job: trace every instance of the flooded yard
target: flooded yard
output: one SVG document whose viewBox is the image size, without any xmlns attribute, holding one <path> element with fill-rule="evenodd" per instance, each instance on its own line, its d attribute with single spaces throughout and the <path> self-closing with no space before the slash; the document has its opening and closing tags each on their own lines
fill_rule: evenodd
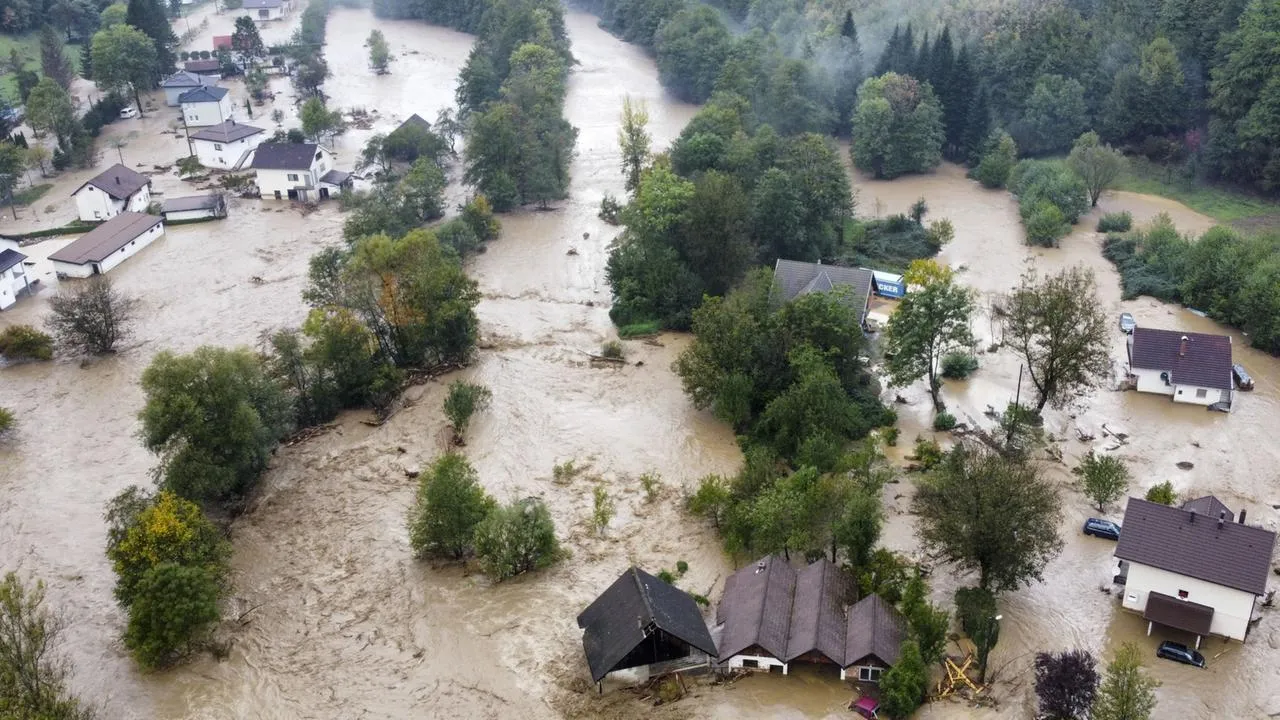
<svg viewBox="0 0 1280 720">
<path fill-rule="evenodd" d="M 502 237 L 469 264 L 481 290 L 481 349 L 476 364 L 458 375 L 490 386 L 494 402 L 469 431 L 467 452 L 487 489 L 499 498 L 544 497 L 573 557 L 547 571 L 498 585 L 461 569 L 414 562 L 404 526 L 417 472 L 441 451 L 443 380 L 409 390 L 405 408 L 377 429 L 348 414 L 329 435 L 278 451 L 255 505 L 233 528 L 235 589 L 223 630 L 232 647 L 225 661 L 206 657 L 167 673 L 137 673 L 118 641 L 124 618 L 110 596 L 113 576 L 104 556 L 103 503 L 128 484 L 148 484 L 153 459 L 136 439 L 140 374 L 158 350 L 188 351 L 202 344 L 255 345 L 264 331 L 301 322 L 307 259 L 320 248 L 341 242 L 342 217 L 332 202 L 306 216 L 282 203 L 235 199 L 226 221 L 179 227 L 112 273 L 119 287 L 143 302 L 136 336 L 122 354 L 84 365 L 68 360 L 0 369 L 0 404 L 15 411 L 21 425 L 16 439 L 0 446 L 0 566 L 45 578 L 53 602 L 67 611 L 75 688 L 114 718 L 594 717 L 845 717 L 850 692 L 833 677 L 808 674 L 743 679 L 729 688 L 700 687 L 690 699 L 657 710 L 628 693 L 594 694 L 582 656 L 575 615 L 632 562 L 652 571 L 689 562 L 681 587 L 715 598 L 733 567 L 711 531 L 680 512 L 682 488 L 708 472 L 732 473 L 741 459 L 730 429 L 691 408 L 669 366 L 689 338 L 626 342 L 631 366 L 595 368 L 586 356 L 611 336 L 604 265 L 617 230 L 595 217 L 603 193 L 623 193 L 615 132 L 623 94 L 647 100 L 656 147 L 666 147 L 697 110 L 665 95 L 651 59 L 599 29 L 588 14 L 566 15 L 575 58 L 565 113 L 580 132 L 570 198 L 550 211 L 506 215 Z M 1236 333 L 1236 354 L 1258 383 L 1229 416 L 1140 394 L 1099 391 L 1071 415 L 1050 411 L 1047 425 L 1067 461 L 1048 470 L 1067 488 L 1076 456 L 1114 440 L 1076 441 L 1073 423 L 1124 431 L 1129 438 L 1117 451 L 1133 468 L 1136 494 L 1167 478 L 1184 494 L 1213 493 L 1257 521 L 1275 524 L 1280 450 L 1270 440 L 1280 398 L 1280 362 L 1250 350 Z M 1092 227 L 1098 211 L 1128 209 L 1139 222 L 1168 211 L 1182 230 L 1200 232 L 1210 221 L 1163 199 L 1115 192 L 1056 249 L 1025 248 L 1013 198 L 978 187 L 952 165 L 927 176 L 880 183 L 855 176 L 860 214 L 901 212 L 923 195 L 933 218 L 951 218 L 957 237 L 941 255 L 983 298 L 1008 291 L 1028 266 L 1045 273 L 1079 263 L 1095 269 L 1106 313 L 1130 312 L 1145 326 L 1216 332 L 1212 322 L 1150 299 L 1124 301 Z M 1068 544 L 1041 584 L 1002 597 L 1003 638 L 993 657 L 1000 709 L 975 712 L 947 702 L 925 707 L 920 718 L 1027 717 L 1032 652 L 1078 646 L 1105 655 L 1113 643 L 1134 638 L 1153 651 L 1157 639 L 1098 588 L 1110 575 L 1113 544 L 1079 535 L 1079 523 L 1094 512 L 1078 492 L 1067 490 L 1063 533 Z M 362 43 L 376 22 L 366 10 L 336 9 L 329 17 L 326 56 L 334 75 L 324 87 L 338 108 L 367 110 L 370 120 L 335 139 L 339 168 L 350 169 L 364 140 L 416 113 L 430 120 L 452 103 L 455 78 L 471 46 L 470 36 L 417 23 L 377 21 L 397 58 L 388 76 L 372 75 Z M 1209 670 L 1195 671 L 1153 660 L 1162 711 L 1188 718 L 1257 717 L 1280 711 L 1280 629 L 1268 615 L 1245 646 L 1208 640 Z M 107 126 L 99 169 L 60 176 L 40 211 L 0 222 L 0 233 L 61 224 L 75 214 L 68 193 L 122 154 L 128 165 L 167 165 L 186 151 L 168 110 Z M 981 423 L 986 406 L 1003 407 L 1015 394 L 1019 362 L 1006 352 L 981 355 L 982 369 L 967 383 L 947 383 L 945 398 L 961 418 Z M 906 552 L 915 550 L 907 480 L 885 490 L 891 509 L 885 544 Z M 0 325 L 41 322 L 57 280 L 45 262 L 35 268 L 45 290 L 0 315 Z M 927 430 L 931 417 L 922 386 L 899 391 L 903 445 Z M 603 539 L 587 530 L 594 482 L 605 483 L 619 510 Z M 216 15 L 208 5 L 190 19 L 203 38 L 230 33 L 234 13 Z M 551 481 L 552 465 L 573 459 L 591 470 L 563 486 Z M 194 191 L 170 172 L 155 172 L 156 188 L 169 197 Z M 646 503 L 637 477 L 660 472 L 666 485 L 658 501 Z M 932 578 L 940 601 L 966 580 L 941 570 Z M 286 79 L 279 79 L 273 106 L 289 118 L 295 106 Z M 983 348 L 1000 333 L 985 317 L 974 322 Z M 269 43 L 286 37 L 297 14 L 263 32 Z M 27 254 L 43 259 L 70 239 L 35 244 Z M 1114 332 L 1117 368 L 1124 357 L 1123 335 Z"/>
</svg>

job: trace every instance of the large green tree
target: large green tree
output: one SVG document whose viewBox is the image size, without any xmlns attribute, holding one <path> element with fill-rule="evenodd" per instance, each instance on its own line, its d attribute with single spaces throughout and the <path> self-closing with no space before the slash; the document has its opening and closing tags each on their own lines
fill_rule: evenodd
<svg viewBox="0 0 1280 720">
<path fill-rule="evenodd" d="M 80 702 L 66 687 L 71 668 L 60 652 L 66 625 L 61 615 L 47 606 L 45 600 L 45 585 L 41 582 L 25 583 L 14 573 L 8 572 L 0 582 L 0 716 L 17 720 L 94 720 L 97 714 L 92 706 Z"/>
<path fill-rule="evenodd" d="M 945 138 L 942 109 L 930 84 L 921 82 L 910 76 L 890 72 L 865 81 L 859 90 L 857 107 L 854 114 L 852 155 L 855 166 L 879 178 L 893 178 L 903 174 L 929 171 L 940 163 L 942 145 Z"/>
<path fill-rule="evenodd" d="M 409 518 L 410 544 L 418 556 L 437 555 L 457 560 L 463 558 L 473 547 L 477 527 L 495 506 L 495 502 L 479 484 L 477 473 L 462 455 L 450 453 L 438 458 L 421 478 L 415 503 Z"/>
<path fill-rule="evenodd" d="M 40 42 L 41 72 L 45 78 L 49 78 L 56 82 L 62 89 L 69 90 L 76 73 L 72 63 L 65 53 L 65 48 L 61 34 L 52 25 L 46 25 L 41 29 Z"/>
<path fill-rule="evenodd" d="M 930 394 L 936 409 L 940 411 L 945 407 L 940 396 L 940 365 L 943 357 L 954 350 L 965 348 L 972 344 L 972 335 L 969 324 L 974 305 L 972 293 L 957 283 L 952 272 L 930 261 L 915 261 L 908 273 L 909 281 L 921 286 L 908 294 L 890 319 L 885 331 L 887 354 L 886 367 L 893 385 L 906 386 L 923 377 L 927 379 Z"/>
<path fill-rule="evenodd" d="M 238 54 L 243 62 L 250 66 L 254 65 L 259 60 L 267 56 L 267 50 L 256 25 L 252 18 L 247 15 L 243 15 L 236 18 L 233 32 L 231 36 L 231 50 Z"/>
<path fill-rule="evenodd" d="M 1089 131 L 1076 139 L 1067 160 L 1068 166 L 1084 183 L 1088 193 L 1091 206 L 1096 206 L 1101 193 L 1112 186 L 1118 180 L 1126 165 L 1124 157 L 1120 152 L 1101 142 L 1096 132 Z"/>
<path fill-rule="evenodd" d="M 1143 652 L 1136 643 L 1125 643 L 1117 650 L 1114 658 L 1108 665 L 1090 715 L 1093 720 L 1149 720 L 1156 705 L 1154 689 L 1161 684 L 1144 671 L 1142 665 Z"/>
<path fill-rule="evenodd" d="M 203 567 L 221 582 L 228 573 L 226 563 L 230 553 L 230 546 L 197 505 L 166 490 L 150 497 L 135 485 L 114 498 L 108 506 L 108 543 L 106 553 L 117 576 L 115 597 L 126 608 L 136 599 L 144 577 L 149 570 L 164 562 Z"/>
<path fill-rule="evenodd" d="M 186 566 L 165 561 L 145 573 L 139 584 L 136 597 L 129 609 L 124 643 L 141 666 L 150 669 L 162 667 L 175 661 L 202 642 L 219 617 L 218 604 L 221 595 L 218 580 L 207 568 L 200 566 Z"/>
<path fill-rule="evenodd" d="M 68 94 L 54 79 L 46 76 L 41 78 L 28 97 L 26 105 L 28 121 L 33 131 L 39 134 L 50 133 L 62 139 L 67 136 L 76 128 L 76 116 L 74 107 Z"/>
<path fill-rule="evenodd" d="M 1222 37 L 1217 49 L 1222 61 L 1213 68 L 1209 102 L 1213 114 L 1210 126 L 1210 158 L 1213 168 L 1220 176 L 1252 183 L 1272 193 L 1280 188 L 1280 44 L 1275 41 L 1280 29 L 1280 8 L 1271 0 L 1250 0 L 1239 20 L 1238 28 Z"/>
<path fill-rule="evenodd" d="M 164 76 L 175 71 L 176 56 L 175 51 L 178 41 L 171 27 L 168 16 L 159 0 L 129 0 L 127 6 L 126 23 L 144 34 L 152 41 L 154 53 L 148 56 L 150 71 L 149 81 L 143 84 L 149 90 Z M 99 63 L 94 60 L 95 74 Z"/>
<path fill-rule="evenodd" d="M 93 38 L 92 54 L 95 80 L 102 87 L 133 95 L 140 117 L 143 113 L 140 94 L 143 89 L 149 89 L 156 81 L 157 52 L 155 43 L 131 24 L 122 24 L 97 32 Z"/>
<path fill-rule="evenodd" d="M 1043 569 L 1063 548 L 1057 531 L 1061 519 L 1060 498 L 1054 485 L 1029 461 L 1013 456 L 1006 456 L 980 448 L 957 445 L 920 485 L 912 502 L 912 512 L 918 516 L 917 532 L 923 545 L 932 553 L 964 570 L 978 571 L 980 587 L 997 593 L 1041 580 Z"/>
<path fill-rule="evenodd" d="M 712 8 L 696 3 L 686 5 L 662 25 L 654 37 L 654 45 L 661 82 L 681 100 L 698 103 L 703 102 L 710 96 L 732 44 L 732 39 L 727 28 Z"/>
<path fill-rule="evenodd" d="M 643 100 L 633 101 L 629 95 L 624 96 L 621 119 L 621 125 L 618 131 L 618 141 L 622 156 L 622 170 L 625 180 L 625 187 L 628 192 L 635 192 L 640 186 L 641 174 L 650 161 L 652 137 L 647 128 L 649 117 L 647 108 Z"/>
<path fill-rule="evenodd" d="M 1038 78 L 1027 102 L 1022 124 L 1013 126 L 1018 145 L 1032 155 L 1038 155 L 1062 151 L 1068 148 L 1073 140 L 1086 129 L 1089 119 L 1084 87 L 1078 80 L 1058 74 L 1046 74 Z"/>
<path fill-rule="evenodd" d="M 1189 100 L 1183 68 L 1173 43 L 1165 37 L 1157 37 L 1142 48 L 1139 61 L 1123 68 L 1116 75 L 1112 89 L 1103 106 L 1102 124 L 1108 138 L 1120 142 L 1140 142 L 1149 137 L 1165 137 L 1182 130 L 1189 115 Z"/>
<path fill-rule="evenodd" d="M 563 555 L 555 534 L 555 527 L 548 508 L 540 500 L 529 498 L 493 508 L 476 528 L 475 539 L 475 550 L 485 571 L 498 581 L 546 567 L 560 559 Z"/>
</svg>

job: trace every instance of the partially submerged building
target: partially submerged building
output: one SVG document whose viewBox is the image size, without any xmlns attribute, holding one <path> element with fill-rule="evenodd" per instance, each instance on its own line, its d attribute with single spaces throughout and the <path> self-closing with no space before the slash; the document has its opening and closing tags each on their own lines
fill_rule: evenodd
<svg viewBox="0 0 1280 720">
<path fill-rule="evenodd" d="M 181 221 L 188 221 L 211 218 L 224 218 L 227 214 L 227 207 L 225 198 L 222 194 L 212 193 L 211 194 L 166 198 L 162 204 L 161 215 L 166 222 Z"/>
<path fill-rule="evenodd" d="M 1265 594 L 1276 539 L 1274 532 L 1244 524 L 1245 516 L 1243 509 L 1238 520 L 1220 500 L 1208 495 L 1175 508 L 1137 498 L 1128 499 L 1121 535 L 1114 552 L 1121 565 L 1115 581 L 1123 586 L 1122 608 L 1140 613 L 1148 622 L 1148 635 L 1156 624 L 1195 634 L 1197 648 L 1202 637 L 1209 634 L 1245 641 L 1258 597 Z"/>
<path fill-rule="evenodd" d="M 716 653 L 716 648 L 696 603 L 690 595 L 635 567 L 630 567 L 577 617 L 577 625 L 583 629 L 583 645 L 593 681 L 599 686 L 611 672 L 636 668 L 641 669 L 643 675 L 708 665 Z"/>
<path fill-rule="evenodd" d="M 28 257 L 19 251 L 20 246 L 18 242 L 0 236 L 0 311 L 13 305 L 22 293 L 29 292 L 31 282 L 26 272 L 25 263 Z"/>
<path fill-rule="evenodd" d="M 151 179 L 144 175 L 117 163 L 84 183 L 71 194 L 76 201 L 79 220 L 87 222 L 94 222 L 108 219 L 126 211 L 135 212 L 145 212 L 151 201 Z"/>
<path fill-rule="evenodd" d="M 203 167 L 219 169 L 232 169 L 241 163 L 250 151 L 257 147 L 267 137 L 263 129 L 255 126 L 239 123 L 233 119 L 205 127 L 190 135 L 192 148 Z"/>
<path fill-rule="evenodd" d="M 874 277 L 872 271 L 865 269 L 779 259 L 775 263 L 774 282 L 782 302 L 788 302 L 798 297 L 813 293 L 833 293 L 854 313 L 860 326 L 864 323 L 868 312 Z"/>
<path fill-rule="evenodd" d="M 351 186 L 351 174 L 334 169 L 333 155 L 322 146 L 312 143 L 262 143 L 254 149 L 248 167 L 256 172 L 256 183 L 262 197 L 284 198 L 306 202 L 326 199 Z"/>
<path fill-rule="evenodd" d="M 84 278 L 99 274 L 104 274 L 164 235 L 164 226 L 160 217 L 136 212 L 126 211 L 108 220 L 50 256 L 56 274 L 60 277 Z"/>
<path fill-rule="evenodd" d="M 1176 402 L 1209 406 L 1222 403 L 1229 407 L 1232 397 L 1232 341 L 1229 336 L 1136 327 L 1128 340 L 1129 378 L 1136 391 L 1168 395 Z"/>
</svg>

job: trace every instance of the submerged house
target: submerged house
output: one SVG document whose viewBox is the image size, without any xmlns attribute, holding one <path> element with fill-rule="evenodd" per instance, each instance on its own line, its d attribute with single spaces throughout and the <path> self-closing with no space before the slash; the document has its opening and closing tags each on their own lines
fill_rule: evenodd
<svg viewBox="0 0 1280 720">
<path fill-rule="evenodd" d="M 79 220 L 93 222 L 105 220 L 125 211 L 144 212 L 151 202 L 151 179 L 121 164 L 117 163 L 77 188 L 72 194 L 76 201 Z"/>
<path fill-rule="evenodd" d="M 1223 403 L 1229 408 L 1232 394 L 1232 340 L 1227 336 L 1136 327 L 1128 339 L 1129 379 L 1138 391 L 1171 396 L 1174 402 L 1195 404 L 1207 406 Z"/>
<path fill-rule="evenodd" d="M 817 292 L 836 293 L 856 316 L 860 326 L 864 323 L 868 312 L 874 277 L 871 270 L 780 259 L 775 263 L 774 282 L 784 303 L 804 295 Z"/>
<path fill-rule="evenodd" d="M 19 251 L 19 242 L 0 236 L 0 310 L 6 309 L 14 304 L 21 293 L 30 291 L 30 281 L 26 272 L 25 263 L 27 256 Z"/>
<path fill-rule="evenodd" d="M 331 153 L 321 145 L 310 143 L 261 143 L 254 148 L 248 167 L 256 172 L 256 182 L 261 196 L 308 202 L 327 199 L 351 186 L 351 174 L 334 169 L 334 159 Z"/>
<path fill-rule="evenodd" d="M 739 570 L 728 579 L 717 611 L 719 660 L 723 667 L 788 672 L 794 662 L 824 665 L 840 671 L 841 680 L 853 674 L 859 681 L 877 683 L 882 672 L 896 663 L 906 627 L 896 608 L 872 594 L 845 610 L 853 592 L 839 568 L 824 558 L 795 571 L 782 556 L 771 555 Z"/>
<path fill-rule="evenodd" d="M 166 105 L 170 107 L 176 107 L 180 105 L 179 97 L 190 90 L 213 85 L 216 81 L 211 77 L 194 73 L 185 69 L 170 75 L 161 81 L 160 85 L 164 92 Z"/>
<path fill-rule="evenodd" d="M 1238 520 L 1219 499 L 1209 496 L 1191 501 L 1177 508 L 1134 498 L 1128 500 L 1121 535 L 1114 552 L 1121 566 L 1115 581 L 1123 586 L 1122 608 L 1139 613 L 1148 621 L 1148 635 L 1156 624 L 1195 634 L 1197 648 L 1203 635 L 1213 635 L 1245 641 L 1257 598 L 1265 594 L 1276 537 L 1274 532 L 1244 524 L 1244 510 Z"/>
<path fill-rule="evenodd" d="M 630 567 L 577 617 L 577 625 L 583 629 L 583 646 L 593 680 L 599 689 L 605 677 L 615 671 L 634 668 L 642 668 L 646 675 L 708 665 L 716 653 L 716 648 L 696 603 L 690 595 L 635 567 Z"/>
<path fill-rule="evenodd" d="M 164 234 L 164 227 L 161 217 L 135 212 L 123 212 L 108 220 L 49 256 L 58 277 L 83 278 L 106 273 L 126 259 L 139 252 Z"/>
</svg>

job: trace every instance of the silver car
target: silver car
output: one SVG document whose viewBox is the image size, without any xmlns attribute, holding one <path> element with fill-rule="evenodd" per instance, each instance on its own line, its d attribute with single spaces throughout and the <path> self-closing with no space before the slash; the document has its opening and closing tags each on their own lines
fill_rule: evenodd
<svg viewBox="0 0 1280 720">
<path fill-rule="evenodd" d="M 1122 331 L 1127 334 L 1131 334 L 1137 326 L 1135 318 L 1129 313 L 1125 312 L 1120 314 L 1119 321 L 1119 326 Z"/>
</svg>

